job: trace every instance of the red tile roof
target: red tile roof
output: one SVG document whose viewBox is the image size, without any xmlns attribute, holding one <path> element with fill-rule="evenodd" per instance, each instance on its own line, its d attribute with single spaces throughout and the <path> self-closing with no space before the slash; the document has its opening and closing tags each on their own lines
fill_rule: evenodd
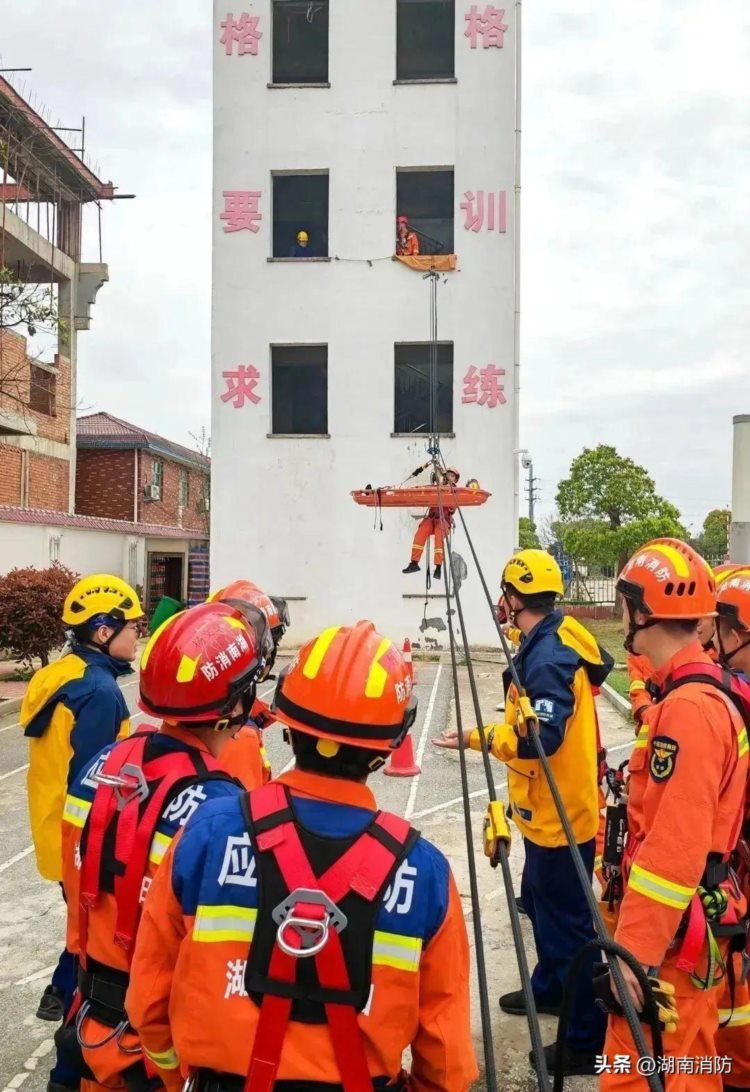
<svg viewBox="0 0 750 1092">
<path fill-rule="evenodd" d="M 77 446 L 84 448 L 106 448 L 110 447 L 129 448 L 137 447 L 149 448 L 166 455 L 172 454 L 176 458 L 206 469 L 210 468 L 210 459 L 196 451 L 176 443 L 138 426 L 133 425 L 108 413 L 99 412 L 77 418 Z"/>
<path fill-rule="evenodd" d="M 69 527 L 75 529 L 111 532 L 149 537 L 208 540 L 208 534 L 204 529 L 154 525 L 143 523 L 135 523 L 104 518 L 69 514 L 50 510 L 36 509 L 27 509 L 0 504 L 0 522 Z"/>
</svg>

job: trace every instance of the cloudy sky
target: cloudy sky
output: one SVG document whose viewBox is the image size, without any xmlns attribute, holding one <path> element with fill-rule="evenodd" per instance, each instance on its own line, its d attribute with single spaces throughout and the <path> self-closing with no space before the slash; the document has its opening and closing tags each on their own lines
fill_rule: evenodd
<svg viewBox="0 0 750 1092">
<path fill-rule="evenodd" d="M 534 456 L 545 512 L 552 507 L 556 483 L 583 446 L 606 442 L 644 463 L 690 523 L 700 523 L 708 508 L 728 504 L 731 494 L 731 415 L 750 411 L 750 11 L 748 0 L 629 0 L 532 0 L 524 5 L 523 360 L 522 439 Z M 100 293 L 91 332 L 81 337 L 79 390 L 85 405 L 134 420 L 184 442 L 209 419 L 211 89 L 209 0 L 132 1 L 76 0 L 2 0 L 2 65 L 34 67 L 22 80 L 63 124 L 75 125 L 85 112 L 88 147 L 101 165 L 101 174 L 138 199 L 104 210 L 104 245 L 113 280 Z"/>
</svg>

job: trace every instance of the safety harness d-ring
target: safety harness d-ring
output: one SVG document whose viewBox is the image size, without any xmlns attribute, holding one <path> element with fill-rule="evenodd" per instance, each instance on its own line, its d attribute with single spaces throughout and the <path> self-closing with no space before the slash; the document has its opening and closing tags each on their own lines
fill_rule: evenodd
<svg viewBox="0 0 750 1092">
<path fill-rule="evenodd" d="M 128 1027 L 128 1023 L 127 1019 L 120 1021 L 111 1032 L 99 1041 L 94 1043 L 88 1043 L 83 1040 L 81 1029 L 84 1021 L 88 1015 L 91 1005 L 91 1001 L 85 1000 L 75 1018 L 75 1029 L 77 1042 L 82 1049 L 93 1050 L 99 1049 L 115 1039 L 119 1039 Z"/>
<path fill-rule="evenodd" d="M 315 956 L 321 952 L 327 943 L 331 926 L 339 933 L 348 925 L 347 918 L 336 904 L 323 891 L 296 887 L 272 912 L 272 917 L 277 926 L 277 944 L 285 954 L 294 958 L 307 958 Z M 297 943 L 292 943 L 285 935 L 291 931 Z"/>
</svg>

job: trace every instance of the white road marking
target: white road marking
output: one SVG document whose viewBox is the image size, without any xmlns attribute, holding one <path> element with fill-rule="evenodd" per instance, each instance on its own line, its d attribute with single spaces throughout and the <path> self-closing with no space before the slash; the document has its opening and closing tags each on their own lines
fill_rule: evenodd
<svg viewBox="0 0 750 1092">
<path fill-rule="evenodd" d="M 0 775 L 0 781 L 4 780 L 16 774 L 24 771 L 28 769 L 28 763 Z"/>
<path fill-rule="evenodd" d="M 35 981 L 40 979 L 49 977 L 55 970 L 58 964 L 54 964 L 49 967 L 43 969 L 27 976 L 13 983 L 14 986 L 21 986 Z"/>
<path fill-rule="evenodd" d="M 421 767 L 435 705 L 438 690 L 438 686 L 442 671 L 442 665 L 439 665 L 435 675 L 421 734 L 419 740 L 415 757 L 416 765 Z M 421 774 L 417 774 L 411 781 L 410 790 L 405 810 L 404 817 L 407 821 L 411 819 L 414 809 Z"/>
<path fill-rule="evenodd" d="M 2 733 L 14 729 L 22 727 L 18 721 L 16 723 L 0 728 L 0 733 Z M 2 712 L 2 706 L 0 703 L 0 716 Z"/>
<path fill-rule="evenodd" d="M 26 1080 L 37 1067 L 42 1058 L 48 1055 L 54 1047 L 54 1039 L 50 1038 L 42 1041 L 36 1049 L 24 1063 L 24 1071 L 17 1073 L 6 1085 L 2 1092 L 15 1092 Z"/>
<path fill-rule="evenodd" d="M 31 845 L 4 862 L 0 863 L 0 873 L 4 871 L 33 852 L 33 845 Z"/>
</svg>

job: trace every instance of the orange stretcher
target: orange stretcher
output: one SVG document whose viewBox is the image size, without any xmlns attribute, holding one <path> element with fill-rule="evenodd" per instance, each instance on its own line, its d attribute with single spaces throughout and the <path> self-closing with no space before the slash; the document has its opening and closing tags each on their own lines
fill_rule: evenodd
<svg viewBox="0 0 750 1092">
<path fill-rule="evenodd" d="M 470 507 L 482 506 L 492 494 L 484 490 L 461 487 L 452 487 L 445 485 L 439 488 L 435 485 L 394 487 L 386 486 L 350 492 L 357 505 L 368 507 L 400 507 L 437 508 L 442 504 L 445 508 Z"/>
</svg>

